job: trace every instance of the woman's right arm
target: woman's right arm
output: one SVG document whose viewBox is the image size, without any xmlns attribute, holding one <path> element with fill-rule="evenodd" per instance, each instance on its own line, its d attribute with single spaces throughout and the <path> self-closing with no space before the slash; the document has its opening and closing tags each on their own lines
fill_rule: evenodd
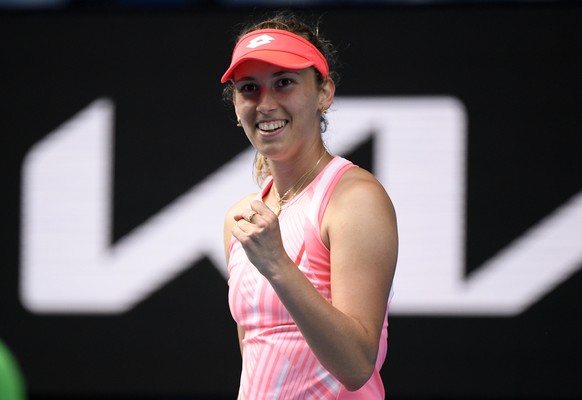
<svg viewBox="0 0 582 400">
<path fill-rule="evenodd" d="M 236 222 L 234 216 L 242 210 L 242 209 L 247 208 L 250 202 L 257 196 L 253 194 L 245 197 L 234 205 L 227 213 L 225 217 L 224 226 L 224 245 L 225 257 L 227 265 L 229 261 L 230 252 L 229 252 L 232 235 L 232 230 Z M 242 341 L 244 337 L 244 328 L 237 324 L 237 329 L 239 344 L 241 353 L 242 355 Z"/>
</svg>

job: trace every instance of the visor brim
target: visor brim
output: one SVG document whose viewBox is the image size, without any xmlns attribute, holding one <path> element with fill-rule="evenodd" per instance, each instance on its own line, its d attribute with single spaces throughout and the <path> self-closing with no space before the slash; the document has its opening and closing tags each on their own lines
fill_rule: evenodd
<svg viewBox="0 0 582 400">
<path fill-rule="evenodd" d="M 233 61 L 230 66 L 221 78 L 221 83 L 224 83 L 230 80 L 234 80 L 234 71 L 244 62 L 250 60 L 256 60 L 261 61 L 284 68 L 296 70 L 303 69 L 314 66 L 313 62 L 305 58 L 292 53 L 274 50 L 258 50 L 247 54 Z"/>
</svg>

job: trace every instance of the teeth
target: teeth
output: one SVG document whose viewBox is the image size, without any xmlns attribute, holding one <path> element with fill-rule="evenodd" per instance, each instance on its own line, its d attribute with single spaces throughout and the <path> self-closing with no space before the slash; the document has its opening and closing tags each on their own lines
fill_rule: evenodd
<svg viewBox="0 0 582 400">
<path fill-rule="evenodd" d="M 257 124 L 258 128 L 262 130 L 267 131 L 278 129 L 286 125 L 286 121 L 280 120 L 279 121 L 261 122 Z"/>
</svg>

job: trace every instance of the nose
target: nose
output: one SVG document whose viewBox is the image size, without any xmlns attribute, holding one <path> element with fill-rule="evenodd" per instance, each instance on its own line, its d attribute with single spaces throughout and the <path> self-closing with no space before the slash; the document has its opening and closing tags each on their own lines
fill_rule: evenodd
<svg viewBox="0 0 582 400">
<path fill-rule="evenodd" d="M 257 112 L 264 114 L 268 114 L 277 108 L 277 104 L 272 92 L 267 89 L 262 89 L 257 104 Z"/>
</svg>

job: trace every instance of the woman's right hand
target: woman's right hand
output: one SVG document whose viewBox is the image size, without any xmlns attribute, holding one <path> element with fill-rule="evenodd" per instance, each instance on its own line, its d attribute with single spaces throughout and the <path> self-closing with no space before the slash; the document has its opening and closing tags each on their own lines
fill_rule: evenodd
<svg viewBox="0 0 582 400">
<path fill-rule="evenodd" d="M 276 274 L 282 263 L 290 260 L 284 248 L 282 240 L 278 217 L 266 204 L 258 200 L 251 201 L 250 207 L 234 214 L 234 218 L 236 222 L 232 230 L 232 234 L 239 240 L 252 264 L 265 276 L 268 278 Z"/>
</svg>

